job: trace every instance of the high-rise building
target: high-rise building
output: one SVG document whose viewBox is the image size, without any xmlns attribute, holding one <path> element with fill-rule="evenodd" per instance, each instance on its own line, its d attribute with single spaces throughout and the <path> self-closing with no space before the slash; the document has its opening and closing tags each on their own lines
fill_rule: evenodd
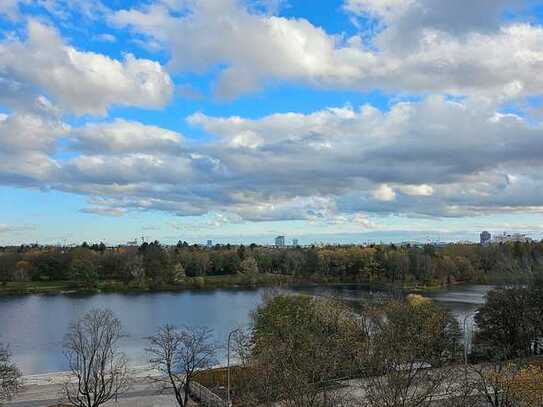
<svg viewBox="0 0 543 407">
<path fill-rule="evenodd" d="M 207 240 L 207 247 L 209 248 L 213 246 L 213 244 L 212 240 Z"/>
<path fill-rule="evenodd" d="M 299 242 L 297 238 L 293 238 L 295 239 L 292 239 L 292 246 L 298 246 Z"/>
<path fill-rule="evenodd" d="M 490 243 L 492 235 L 487 231 L 483 231 L 480 235 L 480 244 L 482 245 L 486 245 Z"/>
<path fill-rule="evenodd" d="M 285 245 L 285 236 L 277 236 L 275 239 L 275 246 L 278 247 L 284 247 Z"/>
</svg>

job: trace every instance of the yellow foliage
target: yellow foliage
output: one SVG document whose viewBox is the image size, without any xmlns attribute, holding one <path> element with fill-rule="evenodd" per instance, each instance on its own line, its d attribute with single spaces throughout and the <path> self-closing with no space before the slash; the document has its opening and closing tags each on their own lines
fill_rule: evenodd
<svg viewBox="0 0 543 407">
<path fill-rule="evenodd" d="M 521 370 L 510 379 L 509 386 L 511 396 L 523 406 L 530 407 L 543 406 L 543 369 L 533 365 Z"/>
<path fill-rule="evenodd" d="M 431 299 L 418 294 L 409 294 L 407 297 L 407 303 L 411 306 L 416 306 L 429 304 L 433 301 Z"/>
<path fill-rule="evenodd" d="M 511 399 L 515 401 L 519 407 L 539 407 L 543 405 L 543 368 L 537 366 L 531 365 L 509 374 L 507 372 L 496 375 L 495 379 L 503 391 L 507 393 Z"/>
</svg>

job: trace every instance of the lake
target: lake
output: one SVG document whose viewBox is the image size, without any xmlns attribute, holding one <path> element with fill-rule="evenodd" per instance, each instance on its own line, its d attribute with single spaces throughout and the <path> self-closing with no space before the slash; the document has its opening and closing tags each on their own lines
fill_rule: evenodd
<svg viewBox="0 0 543 407">
<path fill-rule="evenodd" d="M 123 340 L 123 349 L 133 366 L 146 365 L 145 337 L 152 335 L 159 326 L 168 323 L 179 326 L 184 324 L 213 327 L 218 343 L 224 343 L 229 331 L 235 328 L 248 325 L 251 311 L 258 306 L 266 289 L 245 289 L 233 288 L 207 291 L 189 291 L 173 293 L 143 293 L 139 294 L 111 293 L 88 295 L 39 295 L 0 297 L 0 342 L 8 344 L 16 362 L 25 375 L 63 371 L 67 368 L 62 351 L 62 339 L 70 322 L 92 308 L 110 308 L 122 322 L 127 338 Z M 469 285 L 445 290 L 431 291 L 424 294 L 447 307 L 463 322 L 465 317 L 470 324 L 474 310 L 483 302 L 485 295 L 492 287 Z M 354 285 L 297 288 L 286 291 L 338 298 L 356 307 L 362 300 L 387 295 L 382 291 L 370 290 L 366 287 Z"/>
</svg>

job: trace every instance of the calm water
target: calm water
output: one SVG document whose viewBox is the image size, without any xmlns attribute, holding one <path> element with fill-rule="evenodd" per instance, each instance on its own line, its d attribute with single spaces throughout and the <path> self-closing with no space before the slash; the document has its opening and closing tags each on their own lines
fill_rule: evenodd
<svg viewBox="0 0 543 407">
<path fill-rule="evenodd" d="M 9 344 L 17 364 L 26 375 L 67 370 L 62 350 L 62 339 L 69 323 L 90 309 L 98 307 L 109 307 L 121 319 L 128 337 L 124 340 L 123 349 L 128 356 L 132 365 L 144 365 L 146 360 L 144 350 L 145 342 L 144 338 L 152 334 L 161 324 L 170 323 L 177 325 L 204 325 L 214 329 L 217 340 L 223 344 L 230 329 L 249 324 L 250 313 L 260 303 L 264 289 L 222 289 L 222 290 L 167 293 L 75 295 L 38 295 L 14 297 L 0 297 L 0 342 Z M 464 286 L 425 294 L 446 306 L 463 322 L 465 315 L 469 317 L 483 300 L 489 286 Z M 371 291 L 361 286 L 336 286 L 297 289 L 293 290 L 314 295 L 340 298 L 356 307 L 361 300 L 382 296 L 386 293 Z"/>
</svg>

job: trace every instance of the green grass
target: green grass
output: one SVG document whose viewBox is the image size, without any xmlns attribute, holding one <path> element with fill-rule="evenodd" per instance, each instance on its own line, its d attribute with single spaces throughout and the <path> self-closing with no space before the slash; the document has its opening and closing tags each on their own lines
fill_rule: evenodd
<svg viewBox="0 0 543 407">
<path fill-rule="evenodd" d="M 0 295 L 19 294 L 37 294 L 61 292 L 80 289 L 76 283 L 68 281 L 33 281 L 31 282 L 11 282 L 0 284 Z"/>
</svg>

